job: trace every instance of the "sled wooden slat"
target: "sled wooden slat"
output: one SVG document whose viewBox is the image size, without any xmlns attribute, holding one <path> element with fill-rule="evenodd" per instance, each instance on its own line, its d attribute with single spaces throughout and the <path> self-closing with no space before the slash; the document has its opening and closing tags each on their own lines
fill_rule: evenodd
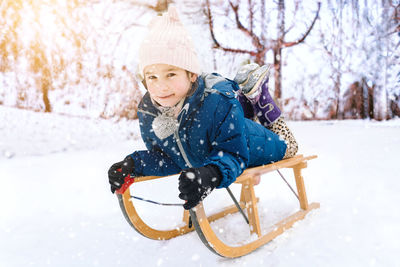
<svg viewBox="0 0 400 267">
<path fill-rule="evenodd" d="M 169 230 L 156 230 L 146 224 L 139 216 L 131 199 L 131 194 L 129 188 L 122 194 L 118 194 L 118 198 L 122 212 L 130 225 L 141 234 L 149 238 L 161 240 L 169 239 L 195 230 L 206 247 L 218 255 L 231 258 L 239 257 L 247 254 L 277 237 L 290 227 L 296 222 L 304 218 L 310 211 L 320 207 L 319 203 L 308 203 L 304 182 L 301 170 L 307 167 L 307 161 L 315 158 L 318 156 L 309 156 L 297 155 L 297 156 L 274 163 L 258 167 L 250 168 L 244 171 L 243 174 L 236 179 L 235 183 L 241 184 L 240 207 L 246 211 L 249 222 L 249 230 L 251 234 L 256 234 L 258 238 L 245 244 L 226 244 L 220 240 L 209 224 L 229 214 L 237 212 L 238 208 L 234 205 L 225 208 L 221 211 L 207 217 L 202 203 L 189 211 L 184 211 L 182 218 L 182 225 Z M 261 228 L 257 205 L 258 201 L 253 188 L 263 174 L 283 168 L 291 168 L 293 171 L 298 195 L 300 210 L 273 225 L 272 230 L 265 234 Z M 148 181 L 166 177 L 150 176 L 148 177 L 137 177 L 134 182 Z M 193 223 L 194 227 L 189 228 L 189 216 Z"/>
<path fill-rule="evenodd" d="M 307 166 L 307 162 L 302 162 L 294 167 L 293 170 L 295 178 L 298 194 L 300 206 L 301 209 L 306 210 L 308 209 L 308 202 L 307 198 L 304 184 L 304 180 L 301 173 L 301 169 L 306 168 Z"/>
<path fill-rule="evenodd" d="M 257 176 L 280 169 L 285 168 L 289 168 L 299 163 L 307 161 L 315 158 L 318 157 L 314 155 L 312 156 L 304 157 L 301 155 L 297 155 L 297 156 L 274 163 L 257 167 L 250 168 L 245 170 L 242 175 L 237 178 L 235 182 L 236 183 L 243 183 L 241 182 L 249 178 L 247 177 L 249 176 L 253 177 Z"/>
<path fill-rule="evenodd" d="M 142 182 L 152 180 L 164 178 L 167 178 L 173 176 L 173 175 L 169 176 L 149 176 L 135 177 L 135 183 L 140 182 Z"/>
<path fill-rule="evenodd" d="M 245 206 L 247 211 L 251 233 L 256 233 L 260 238 L 261 234 L 261 230 L 258 212 L 257 202 L 256 200 L 253 182 L 253 179 L 247 179 L 242 186 L 245 189 L 241 192 L 244 194 L 243 199 L 244 197 Z"/>
</svg>

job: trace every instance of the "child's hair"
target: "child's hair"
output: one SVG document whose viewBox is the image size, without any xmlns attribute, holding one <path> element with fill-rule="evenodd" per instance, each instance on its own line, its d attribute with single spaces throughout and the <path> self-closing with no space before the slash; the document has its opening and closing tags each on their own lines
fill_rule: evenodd
<svg viewBox="0 0 400 267">
<path fill-rule="evenodd" d="M 166 64 L 175 66 L 196 74 L 201 75 L 201 70 L 199 60 L 190 36 L 179 19 L 177 11 L 175 7 L 171 6 L 168 10 L 168 12 L 154 18 L 148 26 L 148 33 L 142 42 L 139 51 L 138 77 L 142 80 L 144 79 L 144 75 L 143 71 L 145 67 L 154 64 Z"/>
</svg>

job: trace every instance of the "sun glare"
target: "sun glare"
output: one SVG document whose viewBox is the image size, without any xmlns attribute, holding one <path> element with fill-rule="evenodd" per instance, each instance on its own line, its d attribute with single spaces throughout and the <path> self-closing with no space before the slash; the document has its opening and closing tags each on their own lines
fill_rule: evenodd
<svg viewBox="0 0 400 267">
<path fill-rule="evenodd" d="M 36 41 L 47 44 L 60 41 L 62 31 L 65 29 L 65 24 L 70 17 L 62 10 L 65 10 L 65 5 L 64 1 L 50 0 L 34 0 L 36 1 L 23 2 L 18 11 L 21 18 L 21 27 L 17 30 L 21 31 L 23 37 L 23 42 L 27 44 L 32 42 L 32 40 L 37 39 Z"/>
</svg>

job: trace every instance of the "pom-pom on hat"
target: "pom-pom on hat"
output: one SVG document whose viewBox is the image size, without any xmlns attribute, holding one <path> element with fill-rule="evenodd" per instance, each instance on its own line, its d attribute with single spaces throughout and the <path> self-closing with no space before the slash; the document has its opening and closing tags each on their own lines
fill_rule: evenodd
<svg viewBox="0 0 400 267">
<path fill-rule="evenodd" d="M 148 33 L 141 44 L 139 51 L 138 75 L 142 81 L 144 79 L 144 75 L 143 71 L 145 67 L 154 64 L 166 64 L 175 66 L 196 74 L 201 74 L 201 70 L 197 54 L 190 36 L 179 18 L 176 8 L 172 6 L 170 6 L 167 12 L 154 18 L 148 26 Z"/>
</svg>

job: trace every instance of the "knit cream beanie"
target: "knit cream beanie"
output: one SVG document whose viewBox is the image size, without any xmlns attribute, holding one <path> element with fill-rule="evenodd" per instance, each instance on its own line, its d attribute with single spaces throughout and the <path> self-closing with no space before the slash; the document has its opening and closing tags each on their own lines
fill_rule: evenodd
<svg viewBox="0 0 400 267">
<path fill-rule="evenodd" d="M 178 67 L 199 75 L 201 74 L 201 70 L 197 54 L 190 36 L 181 22 L 175 7 L 171 6 L 167 12 L 154 18 L 148 26 L 148 32 L 139 49 L 139 54 L 138 75 L 142 81 L 144 77 L 143 69 L 147 66 L 154 64 L 166 64 Z"/>
</svg>

